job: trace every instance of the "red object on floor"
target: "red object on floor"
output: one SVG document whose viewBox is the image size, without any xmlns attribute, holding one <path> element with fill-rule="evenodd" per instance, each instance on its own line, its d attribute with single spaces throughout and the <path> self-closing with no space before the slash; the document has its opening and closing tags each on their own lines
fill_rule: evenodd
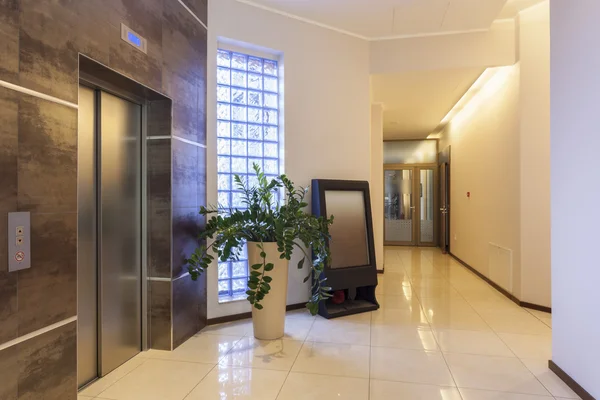
<svg viewBox="0 0 600 400">
<path fill-rule="evenodd" d="M 344 302 L 345 300 L 345 294 L 344 290 L 338 290 L 334 292 L 332 298 L 332 302 L 335 304 L 340 304 Z"/>
</svg>

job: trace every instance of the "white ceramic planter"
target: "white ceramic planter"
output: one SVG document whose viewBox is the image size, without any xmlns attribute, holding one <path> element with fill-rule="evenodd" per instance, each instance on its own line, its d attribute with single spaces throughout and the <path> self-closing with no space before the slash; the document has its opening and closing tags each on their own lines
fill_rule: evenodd
<svg viewBox="0 0 600 400">
<path fill-rule="evenodd" d="M 264 243 L 263 247 L 266 254 L 266 263 L 272 263 L 274 266 L 273 270 L 266 273 L 267 275 L 272 277 L 271 288 L 269 292 L 261 302 L 263 309 L 259 310 L 253 307 L 252 313 L 254 336 L 258 339 L 269 340 L 278 339 L 284 336 L 288 279 L 288 261 L 279 257 L 280 254 L 277 249 L 277 243 Z M 260 256 L 261 251 L 254 242 L 247 242 L 249 265 L 262 264 L 263 260 Z"/>
</svg>

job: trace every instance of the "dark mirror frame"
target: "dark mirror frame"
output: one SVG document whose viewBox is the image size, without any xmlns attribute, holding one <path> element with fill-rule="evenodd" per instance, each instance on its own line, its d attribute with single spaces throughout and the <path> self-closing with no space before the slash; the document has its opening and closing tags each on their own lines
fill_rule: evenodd
<svg viewBox="0 0 600 400">
<path fill-rule="evenodd" d="M 362 307 L 352 310 L 337 312 L 335 316 L 346 315 L 378 308 L 373 289 L 377 286 L 377 267 L 374 240 L 369 184 L 367 181 L 359 181 L 312 179 L 312 211 L 314 215 L 327 217 L 326 191 L 347 191 L 363 193 L 367 240 L 367 247 L 369 263 L 367 265 L 332 268 L 327 265 L 323 274 L 327 279 L 327 285 L 331 287 L 333 291 L 339 290 L 358 289 L 373 305 L 361 311 Z M 327 310 L 327 306 L 325 303 L 320 310 L 320 314 L 327 318 L 334 317 Z M 335 225 L 335 213 L 334 218 Z"/>
</svg>

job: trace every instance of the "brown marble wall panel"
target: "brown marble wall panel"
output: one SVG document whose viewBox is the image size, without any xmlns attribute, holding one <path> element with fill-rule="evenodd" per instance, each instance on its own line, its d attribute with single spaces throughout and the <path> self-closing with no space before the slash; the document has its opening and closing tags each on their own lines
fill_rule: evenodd
<svg viewBox="0 0 600 400">
<path fill-rule="evenodd" d="M 19 0 L 0 0 L 0 8 L 3 10 L 0 14 L 0 79 L 13 83 L 18 84 L 19 60 Z"/>
<path fill-rule="evenodd" d="M 198 207 L 182 208 L 173 209 L 173 235 L 172 248 L 173 254 L 172 265 L 173 277 L 178 277 L 187 272 L 187 265 L 186 260 L 190 255 L 198 246 L 198 235 L 201 230 L 201 222 L 203 221 L 199 213 Z"/>
<path fill-rule="evenodd" d="M 109 66 L 121 73 L 134 79 L 139 82 L 161 92 L 163 54 L 162 39 L 162 20 L 163 0 L 116 0 L 111 3 L 112 9 L 108 14 L 112 32 L 110 36 L 110 45 Z M 120 39 L 120 26 L 122 22 L 147 40 L 147 55 L 127 43 Z"/>
<path fill-rule="evenodd" d="M 78 56 L 75 40 L 77 33 L 72 29 L 77 20 L 75 4 L 79 1 L 51 0 L 20 0 L 20 54 L 19 79 L 22 86 L 72 102 L 77 104 L 78 78 Z"/>
<path fill-rule="evenodd" d="M 174 139 L 172 141 L 173 162 L 172 185 L 172 202 L 173 208 L 181 208 L 198 207 L 198 202 L 197 198 L 198 190 L 198 146 Z"/>
<path fill-rule="evenodd" d="M 72 2 L 71 4 L 75 9 L 75 14 L 76 18 L 73 22 L 75 29 L 75 43 L 77 51 L 105 65 L 109 65 L 110 41 L 110 36 L 114 31 L 113 27 L 108 21 L 107 6 L 107 2 L 103 0 L 86 0 Z"/>
<path fill-rule="evenodd" d="M 45 212 L 77 212 L 77 111 L 72 108 L 27 95 L 20 94 L 19 121 L 19 167 L 18 171 L 19 189 L 18 198 L 20 211 Z"/>
<path fill-rule="evenodd" d="M 207 316 L 205 307 L 200 306 L 206 302 L 207 291 L 206 290 L 206 275 L 204 275 L 195 282 L 189 276 L 185 276 L 173 282 L 173 347 L 176 348 L 199 331 L 206 326 Z"/>
<path fill-rule="evenodd" d="M 198 189 L 197 196 L 197 204 L 198 208 L 201 206 L 207 206 L 206 178 L 207 172 L 207 148 L 197 147 L 198 157 L 198 161 L 196 166 L 196 170 L 197 188 Z M 204 222 L 202 222 L 202 227 L 204 227 Z"/>
<path fill-rule="evenodd" d="M 172 111 L 171 100 L 158 100 L 149 102 L 148 109 L 148 122 L 147 120 L 148 127 L 147 136 L 167 136 L 171 135 L 171 115 Z"/>
<path fill-rule="evenodd" d="M 171 209 L 171 165 L 172 161 L 171 150 L 171 139 L 167 138 L 161 139 L 147 140 L 147 157 L 148 161 L 147 172 L 147 180 L 148 206 L 153 209 Z"/>
<path fill-rule="evenodd" d="M 148 240 L 148 268 L 149 266 L 148 276 L 152 277 L 171 278 L 171 210 L 170 209 L 161 209 L 155 210 L 149 209 L 147 224 L 148 232 L 147 236 Z"/>
<path fill-rule="evenodd" d="M 66 213 L 62 214 L 31 214 L 31 236 L 32 268 L 18 272 L 18 300 L 19 334 L 21 336 L 76 315 L 77 309 L 77 264 L 76 260 L 77 250 L 77 213 Z"/>
<path fill-rule="evenodd" d="M 149 281 L 150 317 L 149 326 L 150 324 L 150 346 L 152 349 L 167 350 L 171 350 L 171 295 L 172 283 L 169 281 Z"/>
<path fill-rule="evenodd" d="M 189 7 L 200 20 L 206 25 L 208 25 L 207 10 L 208 12 L 208 0 L 183 0 L 184 4 Z"/>
<path fill-rule="evenodd" d="M 16 92 L 0 87 L 0 189 L 0 210 L 3 212 L 16 209 L 17 201 L 17 173 L 18 141 L 18 128 L 19 96 Z M 0 251 L 5 248 L 0 243 Z M 2 265 L 3 260 L 0 260 L 0 270 Z M 5 251 L 0 253 L 5 255 Z"/>
<path fill-rule="evenodd" d="M 0 399 L 5 400 L 18 400 L 19 367 L 19 359 L 18 346 L 13 346 L 0 351 Z"/>
<path fill-rule="evenodd" d="M 173 134 L 200 143 L 204 143 L 206 128 L 203 123 L 205 100 L 207 53 L 207 32 L 197 21 L 193 16 L 176 2 L 165 3 L 163 31 L 164 63 L 163 72 L 163 88 L 165 93 L 174 99 L 173 110 Z"/>
<path fill-rule="evenodd" d="M 17 211 L 17 166 L 18 144 L 18 119 L 19 95 L 11 90 L 0 88 L 0 344 L 16 338 L 18 333 L 17 302 L 17 273 L 8 273 L 7 250 L 7 212 Z"/>
<path fill-rule="evenodd" d="M 30 339 L 17 345 L 19 356 L 19 369 L 18 388 L 19 400 L 77 400 L 76 389 L 77 385 L 76 358 L 76 337 L 77 325 L 75 321 L 66 325 Z"/>
</svg>

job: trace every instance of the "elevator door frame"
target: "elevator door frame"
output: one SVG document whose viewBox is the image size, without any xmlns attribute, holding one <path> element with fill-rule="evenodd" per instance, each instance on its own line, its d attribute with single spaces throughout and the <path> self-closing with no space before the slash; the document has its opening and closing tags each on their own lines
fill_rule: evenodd
<svg viewBox="0 0 600 400">
<path fill-rule="evenodd" d="M 123 90 L 107 82 L 80 71 L 79 85 L 95 91 L 94 95 L 97 102 L 98 90 L 136 104 L 141 107 L 140 167 L 140 194 L 141 198 L 140 211 L 140 261 L 141 327 L 140 348 L 141 352 L 148 350 L 148 294 L 147 247 L 147 143 L 147 123 L 148 101 Z M 100 352 L 101 340 L 101 333 L 99 302 L 98 306 L 97 339 L 97 377 L 79 387 L 80 390 L 101 377 L 101 356 Z M 97 253 L 97 301 L 100 302 L 100 270 L 99 259 Z M 97 158 L 94 162 L 96 168 L 99 162 Z M 93 106 L 99 111 L 97 103 Z M 96 122 L 96 132 L 99 126 Z M 97 151 L 94 157 L 98 157 Z M 97 196 L 96 202 L 100 201 Z"/>
<path fill-rule="evenodd" d="M 438 194 L 439 186 L 438 167 L 437 163 L 428 163 L 426 164 L 384 164 L 383 171 L 383 178 L 384 182 L 383 189 L 383 197 L 385 200 L 385 172 L 392 170 L 396 171 L 405 170 L 412 170 L 413 176 L 412 188 L 414 208 L 412 218 L 413 223 L 412 230 L 412 241 L 408 242 L 388 241 L 385 237 L 385 212 L 384 215 L 384 246 L 407 246 L 434 247 L 438 245 L 439 230 L 438 205 Z M 419 198 L 421 197 L 415 194 L 420 192 L 420 170 L 433 170 L 433 215 L 434 221 L 433 242 L 422 242 L 420 233 L 421 209 Z"/>
</svg>

